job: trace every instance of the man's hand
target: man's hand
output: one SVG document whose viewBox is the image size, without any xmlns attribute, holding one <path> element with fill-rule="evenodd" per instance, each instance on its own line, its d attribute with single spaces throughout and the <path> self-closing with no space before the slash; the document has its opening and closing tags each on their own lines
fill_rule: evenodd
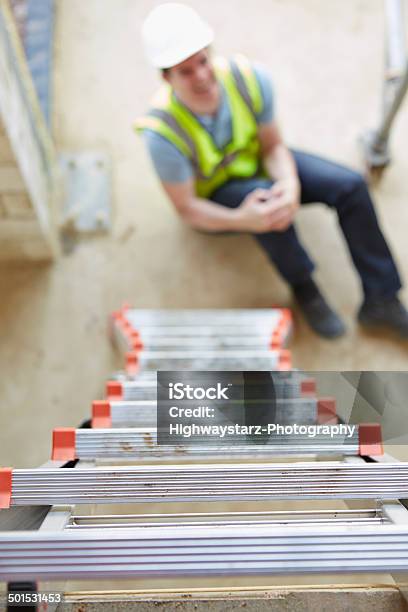
<svg viewBox="0 0 408 612">
<path fill-rule="evenodd" d="M 237 209 L 235 209 L 237 225 L 236 230 L 254 233 L 262 233 L 270 231 L 272 227 L 271 215 L 275 214 L 275 207 L 270 201 L 271 196 L 270 189 L 264 189 L 258 188 L 248 194 Z"/>
<path fill-rule="evenodd" d="M 292 223 L 295 215 L 299 207 L 299 200 L 300 190 L 298 181 L 291 179 L 287 179 L 276 182 L 271 189 L 257 189 L 248 194 L 236 211 L 238 216 L 240 230 L 255 233 L 263 233 L 271 231 L 285 231 Z"/>
</svg>

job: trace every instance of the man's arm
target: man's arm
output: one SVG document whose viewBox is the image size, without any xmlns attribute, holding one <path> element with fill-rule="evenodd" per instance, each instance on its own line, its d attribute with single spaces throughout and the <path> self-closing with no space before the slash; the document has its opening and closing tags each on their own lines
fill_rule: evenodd
<svg viewBox="0 0 408 612">
<path fill-rule="evenodd" d="M 212 232 L 229 231 L 261 233 L 271 230 L 271 216 L 275 210 L 275 206 L 265 201 L 270 197 L 270 190 L 257 189 L 250 193 L 238 208 L 232 209 L 199 197 L 195 195 L 193 178 L 184 182 L 174 183 L 161 181 L 163 188 L 183 220 L 195 229 Z"/>
<path fill-rule="evenodd" d="M 292 155 L 284 143 L 277 124 L 274 120 L 272 122 L 260 125 L 258 134 L 261 146 L 261 154 L 264 166 L 270 177 L 275 180 L 286 180 L 290 179 L 298 182 L 298 178 L 296 166 Z"/>
<path fill-rule="evenodd" d="M 195 196 L 194 181 L 188 160 L 170 143 L 160 136 L 147 130 L 145 136 L 149 151 L 163 188 L 182 218 L 190 225 L 196 229 L 211 232 L 236 231 L 241 232 L 262 233 L 281 228 L 281 223 L 287 222 L 287 211 L 284 207 L 285 203 L 277 190 L 273 199 L 271 190 L 258 189 L 248 195 L 243 201 L 238 208 L 232 209 Z M 285 166 L 284 162 L 278 160 L 277 149 L 273 146 L 275 131 L 269 129 L 269 124 L 261 125 L 261 140 L 263 154 L 272 160 L 274 165 Z M 284 177 L 283 170 L 278 168 L 272 171 Z"/>
<path fill-rule="evenodd" d="M 182 218 L 193 227 L 204 231 L 215 232 L 231 231 L 264 232 L 270 230 L 269 217 L 269 209 L 264 202 L 269 196 L 269 190 L 256 190 L 245 199 L 238 209 L 231 209 L 196 196 L 192 168 L 190 162 L 175 146 L 160 135 L 146 130 L 145 139 L 150 155 L 163 188 Z"/>
<path fill-rule="evenodd" d="M 239 221 L 237 218 L 237 210 L 228 208 L 209 201 L 205 199 L 196 197 L 194 189 L 194 182 L 192 178 L 186 181 L 174 183 L 166 182 L 162 182 L 162 186 L 181 217 L 187 223 L 196 229 L 212 232 L 223 231 L 239 231 Z"/>
<path fill-rule="evenodd" d="M 294 159 L 287 147 L 284 144 L 276 122 L 273 121 L 269 123 L 260 125 L 259 132 L 259 137 L 261 145 L 261 154 L 264 167 L 270 177 L 276 181 L 270 191 L 270 196 L 276 207 L 275 215 L 273 217 L 273 229 L 277 231 L 282 231 L 287 229 L 292 223 L 300 204 L 300 183 Z"/>
</svg>

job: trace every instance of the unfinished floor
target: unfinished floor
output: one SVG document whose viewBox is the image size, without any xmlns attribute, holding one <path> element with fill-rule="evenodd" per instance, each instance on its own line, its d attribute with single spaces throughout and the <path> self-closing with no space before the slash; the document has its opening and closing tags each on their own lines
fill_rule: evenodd
<svg viewBox="0 0 408 612">
<path fill-rule="evenodd" d="M 250 236 L 215 237 L 200 235 L 183 226 L 160 190 L 141 142 L 132 131 L 132 121 L 145 109 L 158 78 L 143 60 L 139 38 L 140 22 L 155 2 L 144 0 L 58 0 L 57 7 L 53 117 L 55 139 L 59 150 L 105 149 L 113 159 L 114 224 L 111 237 L 89 241 L 49 266 L 8 265 L 0 269 L 0 465 L 33 468 L 50 458 L 51 430 L 58 426 L 75 426 L 89 414 L 91 401 L 102 394 L 104 380 L 117 364 L 107 341 L 106 324 L 109 312 L 126 300 L 141 308 L 216 307 L 221 308 L 291 306 L 289 293 Z M 275 0 L 237 1 L 189 0 L 212 23 L 218 33 L 216 50 L 226 55 L 239 51 L 266 64 L 274 81 L 277 111 L 287 143 L 359 167 L 357 139 L 362 130 L 375 124 L 379 113 L 383 57 L 383 27 L 382 0 L 307 0 Z M 300 232 L 319 266 L 317 277 L 348 324 L 348 336 L 333 343 L 316 338 L 297 315 L 292 347 L 295 366 L 308 369 L 407 369 L 408 345 L 386 336 L 363 334 L 353 318 L 362 295 L 333 214 L 319 206 L 299 213 Z M 394 163 L 374 193 L 383 228 L 391 243 L 404 278 L 408 280 L 407 204 L 408 166 L 406 147 L 408 136 L 408 114 L 404 108 L 395 127 L 393 142 Z M 366 584 L 372 578 L 360 576 L 343 581 Z M 392 583 L 391 577 L 378 576 L 378 584 Z M 408 303 L 408 291 L 402 294 Z"/>
<path fill-rule="evenodd" d="M 145 109 L 158 78 L 146 64 L 141 53 L 139 34 L 142 19 L 155 3 L 149 0 L 58 0 L 57 7 L 53 117 L 55 139 L 59 150 L 104 149 L 113 157 L 114 224 L 111 236 L 81 244 L 73 253 L 48 266 L 7 265 L 0 270 L 0 416 L 0 465 L 34 467 L 49 458 L 52 427 L 74 426 L 89 413 L 90 401 L 102 394 L 103 381 L 115 365 L 105 332 L 108 313 L 126 300 L 139 307 L 267 307 L 273 304 L 291 305 L 289 292 L 252 239 L 246 236 L 214 237 L 201 235 L 183 226 L 161 192 L 142 144 L 132 130 L 132 121 Z M 190 3 L 214 24 L 217 34 L 216 50 L 224 55 L 239 51 L 264 63 L 273 78 L 276 96 L 276 111 L 288 144 L 322 154 L 359 168 L 358 136 L 364 128 L 374 125 L 379 114 L 383 58 L 383 27 L 382 0 L 356 0 L 352 2 L 316 0 L 260 0 L 249 2 L 195 0 Z M 292 346 L 295 366 L 311 369 L 406 369 L 408 345 L 381 335 L 367 336 L 356 324 L 354 315 L 362 295 L 334 216 L 321 206 L 299 213 L 300 232 L 319 266 L 317 276 L 348 325 L 348 336 L 333 343 L 316 338 L 297 315 Z M 374 193 L 383 228 L 390 241 L 404 278 L 408 279 L 407 207 L 408 161 L 406 154 L 408 114 L 404 108 L 396 124 L 393 140 L 394 163 Z"/>
</svg>

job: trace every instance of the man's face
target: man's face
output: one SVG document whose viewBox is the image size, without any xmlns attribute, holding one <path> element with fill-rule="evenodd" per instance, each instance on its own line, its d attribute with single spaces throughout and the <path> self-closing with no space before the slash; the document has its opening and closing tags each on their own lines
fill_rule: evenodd
<svg viewBox="0 0 408 612">
<path fill-rule="evenodd" d="M 172 87 L 177 95 L 185 102 L 201 106 L 214 101 L 217 97 L 218 88 L 215 74 L 208 49 L 204 49 L 177 65 L 165 72 L 164 77 Z"/>
</svg>

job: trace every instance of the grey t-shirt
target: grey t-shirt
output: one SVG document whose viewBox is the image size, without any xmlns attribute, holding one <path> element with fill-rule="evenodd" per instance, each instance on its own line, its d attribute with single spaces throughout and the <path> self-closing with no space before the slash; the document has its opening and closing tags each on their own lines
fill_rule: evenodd
<svg viewBox="0 0 408 612">
<path fill-rule="evenodd" d="M 163 182 L 178 183 L 186 181 L 194 175 L 193 167 L 189 159 L 171 142 L 153 130 L 146 129 L 143 133 L 148 150 L 157 173 Z M 221 103 L 216 115 L 195 115 L 201 124 L 210 134 L 218 147 L 222 148 L 231 140 L 232 132 L 231 114 L 226 93 L 222 87 Z M 258 81 L 263 102 L 263 109 L 256 117 L 258 124 L 270 123 L 274 115 L 274 108 L 273 91 L 270 79 L 263 67 L 256 64 L 252 66 Z"/>
</svg>

